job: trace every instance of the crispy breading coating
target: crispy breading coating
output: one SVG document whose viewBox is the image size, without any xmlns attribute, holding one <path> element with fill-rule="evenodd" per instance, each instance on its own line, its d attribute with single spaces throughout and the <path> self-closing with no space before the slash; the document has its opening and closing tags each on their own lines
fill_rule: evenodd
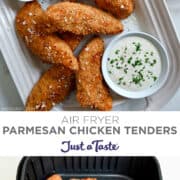
<svg viewBox="0 0 180 180">
<path fill-rule="evenodd" d="M 84 37 L 84 36 L 72 34 L 72 33 L 65 32 L 65 33 L 60 34 L 61 39 L 62 39 L 70 46 L 72 50 L 75 50 L 80 43 Z"/>
<path fill-rule="evenodd" d="M 78 178 L 72 178 L 69 180 L 97 180 L 97 178 L 80 178 L 82 179 Z"/>
<path fill-rule="evenodd" d="M 39 29 L 45 29 L 48 33 L 57 32 L 70 32 L 74 34 L 80 35 L 97 34 L 115 34 L 119 33 L 123 31 L 123 26 L 120 21 L 115 18 L 109 14 L 103 11 L 91 6 L 78 3 L 68 2 L 61 2 L 50 6 L 49 7 L 45 13 L 46 15 L 40 17 L 39 20 Z"/>
<path fill-rule="evenodd" d="M 46 180 L 62 180 L 62 177 L 60 175 L 54 174 L 56 175 L 53 175 Z"/>
<path fill-rule="evenodd" d="M 64 2 L 68 1 L 66 2 L 77 2 L 77 0 L 63 0 Z"/>
<path fill-rule="evenodd" d="M 79 70 L 78 70 L 76 75 L 77 87 L 77 99 L 82 107 L 88 107 L 95 108 L 101 110 L 110 110 L 112 107 L 112 98 L 109 93 L 108 89 L 104 83 L 101 72 L 101 61 L 104 50 L 104 43 L 102 39 L 100 38 L 94 38 L 91 42 L 87 44 L 87 45 L 82 51 L 79 56 Z"/>
<path fill-rule="evenodd" d="M 59 38 L 58 36 L 54 34 L 50 35 L 44 35 L 41 31 L 37 31 L 36 25 L 38 24 L 37 18 L 43 14 L 43 12 L 40 5 L 37 1 L 33 1 L 35 2 L 26 3 L 24 7 L 18 12 L 16 19 L 16 27 L 18 34 L 22 37 L 26 44 L 29 49 L 43 61 L 47 63 L 56 64 L 62 64 L 67 67 L 73 70 L 77 70 L 78 68 L 78 63 L 76 58 L 75 58 L 71 49 L 67 43 Z"/>
<path fill-rule="evenodd" d="M 121 19 L 127 18 L 134 10 L 135 4 L 134 0 L 95 0 L 96 3 L 98 7 L 111 13 L 117 17 Z"/>
<path fill-rule="evenodd" d="M 54 105 L 61 102 L 65 100 L 65 99 L 70 93 L 74 88 L 75 82 L 75 76 L 73 72 L 69 69 L 61 65 L 53 65 L 49 70 L 45 72 L 37 83 L 33 88 L 28 98 L 26 105 L 26 111 L 46 111 L 51 110 Z"/>
</svg>

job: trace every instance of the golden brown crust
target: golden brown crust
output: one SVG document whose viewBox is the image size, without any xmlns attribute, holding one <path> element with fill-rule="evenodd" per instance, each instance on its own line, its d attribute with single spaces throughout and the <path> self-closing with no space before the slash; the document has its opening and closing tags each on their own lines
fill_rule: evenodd
<svg viewBox="0 0 180 180">
<path fill-rule="evenodd" d="M 65 2 L 77 2 L 77 0 L 62 0 Z"/>
<path fill-rule="evenodd" d="M 127 18 L 134 10 L 135 4 L 134 0 L 95 0 L 96 3 L 99 8 L 106 10 L 111 13 L 117 17 L 121 19 Z"/>
<path fill-rule="evenodd" d="M 75 50 L 80 43 L 84 37 L 84 36 L 72 34 L 72 33 L 65 32 L 65 33 L 60 34 L 61 39 L 62 39 L 70 46 L 72 50 Z"/>
<path fill-rule="evenodd" d="M 37 83 L 33 88 L 28 98 L 26 105 L 26 111 L 46 111 L 51 110 L 52 107 L 56 104 L 61 102 L 65 100 L 65 99 L 70 93 L 74 88 L 74 84 L 75 79 L 74 74 L 72 71 L 65 67 L 61 65 L 55 65 L 57 66 L 52 66 L 49 70 L 45 72 Z"/>
<path fill-rule="evenodd" d="M 55 175 L 52 176 L 47 179 L 48 180 L 62 180 L 61 176 L 55 174 Z"/>
<path fill-rule="evenodd" d="M 57 35 L 44 35 L 41 31 L 37 31 L 36 27 L 38 22 L 37 18 L 43 14 L 43 12 L 40 5 L 35 1 L 34 2 L 26 3 L 24 7 L 18 12 L 16 19 L 16 27 L 18 34 L 22 37 L 26 44 L 29 49 L 43 61 L 47 63 L 56 64 L 62 64 L 69 68 L 73 70 L 77 70 L 78 68 L 78 63 L 76 58 L 75 58 L 71 49 L 67 43 L 59 38 Z"/>
<path fill-rule="evenodd" d="M 112 98 L 110 95 L 108 90 L 103 81 L 103 80 L 100 67 L 101 67 L 101 61 L 104 50 L 104 44 L 103 40 L 99 38 L 95 38 L 83 49 L 79 56 L 79 69 L 76 76 L 77 78 L 77 99 L 83 108 L 84 107 L 88 107 L 95 108 L 101 110 L 110 110 L 112 107 Z"/>
<path fill-rule="evenodd" d="M 48 33 L 57 32 L 70 32 L 78 35 L 97 34 L 115 34 L 119 33 L 123 31 L 123 26 L 120 21 L 115 18 L 109 14 L 103 11 L 91 6 L 78 3 L 66 2 L 61 2 L 56 4 L 49 7 L 46 12 L 45 11 L 46 16 L 42 16 L 39 20 L 40 24 L 39 28 L 41 29 L 45 29 Z"/>
</svg>

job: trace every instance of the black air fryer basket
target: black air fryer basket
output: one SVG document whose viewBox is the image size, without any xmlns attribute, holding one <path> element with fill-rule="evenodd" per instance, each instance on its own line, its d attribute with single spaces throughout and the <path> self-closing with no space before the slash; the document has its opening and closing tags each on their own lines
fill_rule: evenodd
<svg viewBox="0 0 180 180">
<path fill-rule="evenodd" d="M 19 166 L 16 180 L 46 180 L 50 176 L 54 174 L 60 174 L 64 180 L 68 180 L 71 178 L 82 178 L 93 177 L 98 179 L 96 180 L 162 180 L 159 164 L 154 157 L 26 157 L 28 158 L 23 158 Z"/>
</svg>

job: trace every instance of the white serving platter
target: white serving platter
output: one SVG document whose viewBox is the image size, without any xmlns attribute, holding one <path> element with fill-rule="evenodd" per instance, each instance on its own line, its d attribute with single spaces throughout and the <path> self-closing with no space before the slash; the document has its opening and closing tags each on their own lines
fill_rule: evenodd
<svg viewBox="0 0 180 180">
<path fill-rule="evenodd" d="M 131 100 L 124 100 L 122 101 L 120 97 L 116 95 L 113 95 L 113 110 L 158 110 L 168 103 L 169 101 L 174 95 L 178 89 L 180 84 L 180 43 L 166 4 L 166 0 L 136 0 L 136 9 L 134 14 L 123 22 L 125 26 L 125 31 L 143 31 L 149 33 L 153 35 L 161 41 L 166 48 L 171 62 L 170 65 L 170 74 L 167 82 L 164 87 L 160 89 L 157 93 L 152 96 L 145 99 Z M 17 11 L 23 5 L 16 0 L 1 0 L 0 3 L 0 48 L 19 93 L 22 100 L 24 104 L 33 86 L 37 81 L 42 73 L 47 67 L 44 65 L 35 57 L 29 52 L 22 41 L 17 37 L 14 26 L 14 21 Z M 76 101 L 74 95 L 71 95 L 64 103 L 59 105 L 54 108 L 56 110 L 81 110 L 80 106 Z M 49 2 L 53 3 L 58 0 L 43 0 L 45 8 Z M 112 37 L 104 37 L 106 44 L 110 41 Z M 76 50 L 75 54 L 79 54 L 78 53 L 82 45 Z"/>
</svg>

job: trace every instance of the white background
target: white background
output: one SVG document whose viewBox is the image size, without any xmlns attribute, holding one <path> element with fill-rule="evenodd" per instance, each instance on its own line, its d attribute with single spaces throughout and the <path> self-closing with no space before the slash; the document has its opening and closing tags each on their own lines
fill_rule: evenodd
<svg viewBox="0 0 180 180">
<path fill-rule="evenodd" d="M 12 113 L 9 112 L 5 113 L 1 113 L 0 128 L 1 139 L 0 142 L 0 155 L 14 156 L 49 155 L 64 155 L 69 156 L 73 155 L 84 156 L 91 154 L 93 156 L 99 155 L 106 156 L 110 155 L 114 156 L 133 155 L 141 155 L 148 156 L 146 155 L 157 156 L 180 156 L 180 145 L 179 141 L 180 137 L 180 124 L 179 122 L 180 112 L 175 113 L 173 112 L 166 113 L 160 112 L 130 112 L 121 112 L 114 114 L 114 112 L 68 112 L 28 113 L 16 112 Z M 11 134 L 2 135 L 2 127 L 6 126 L 11 127 L 13 126 L 17 127 L 21 126 L 26 127 L 39 126 L 56 127 L 61 126 L 66 126 L 66 130 L 73 126 L 87 127 L 96 126 L 100 127 L 107 126 L 120 126 L 122 130 L 124 126 L 136 126 L 141 127 L 150 126 L 154 127 L 161 126 L 176 126 L 178 133 L 175 135 L 155 135 L 157 134 L 149 135 L 127 135 L 123 130 L 120 135 L 101 135 L 94 135 L 88 134 L 82 135 L 72 135 L 68 130 L 64 136 L 63 134 L 57 135 L 17 135 Z M 63 146 L 60 144 L 64 141 L 68 141 L 71 140 L 73 144 L 78 144 L 82 141 L 86 144 L 88 144 L 95 140 L 104 140 L 103 144 L 107 144 L 111 141 L 113 144 L 117 144 L 121 147 L 116 151 L 99 151 L 97 154 L 94 150 L 88 151 L 71 151 L 67 154 L 63 154 L 60 150 Z M 117 114 L 120 120 L 118 124 L 106 123 L 104 119 L 102 123 L 98 120 L 95 122 L 89 122 L 92 116 L 100 117 L 109 116 L 111 117 Z M 68 117 L 68 121 L 73 116 L 78 116 L 81 118 L 78 124 L 74 124 L 61 123 L 64 116 Z M 83 118 L 85 115 L 89 121 L 83 122 Z"/>
</svg>

